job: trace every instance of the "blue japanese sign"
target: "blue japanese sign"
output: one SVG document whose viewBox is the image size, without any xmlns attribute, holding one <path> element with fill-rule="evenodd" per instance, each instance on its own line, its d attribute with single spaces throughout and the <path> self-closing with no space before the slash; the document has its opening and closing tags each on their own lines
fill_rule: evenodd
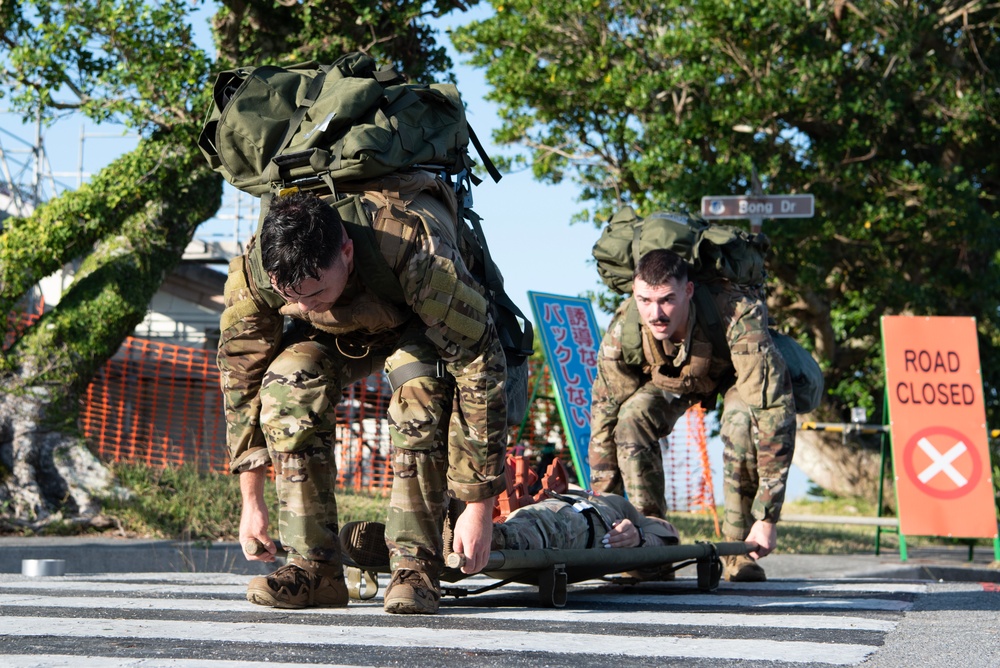
<svg viewBox="0 0 1000 668">
<path fill-rule="evenodd" d="M 591 304 L 587 299 L 528 291 L 536 330 L 541 338 L 547 362 L 557 390 L 556 400 L 580 486 L 589 488 L 590 469 L 587 454 L 590 436 L 590 423 L 591 389 L 597 374 L 597 354 L 600 337 Z"/>
</svg>

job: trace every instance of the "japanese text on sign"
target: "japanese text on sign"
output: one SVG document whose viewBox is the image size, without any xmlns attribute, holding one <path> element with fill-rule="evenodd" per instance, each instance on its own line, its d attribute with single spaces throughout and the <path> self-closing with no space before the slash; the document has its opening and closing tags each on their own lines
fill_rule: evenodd
<svg viewBox="0 0 1000 668">
<path fill-rule="evenodd" d="M 590 436 L 590 415 L 591 389 L 597 374 L 597 348 L 599 336 L 590 301 L 578 298 L 529 292 L 537 330 L 541 337 L 546 356 L 557 390 L 557 402 L 578 471 L 584 475 L 582 481 L 589 480 L 589 467 L 585 456 Z"/>
</svg>

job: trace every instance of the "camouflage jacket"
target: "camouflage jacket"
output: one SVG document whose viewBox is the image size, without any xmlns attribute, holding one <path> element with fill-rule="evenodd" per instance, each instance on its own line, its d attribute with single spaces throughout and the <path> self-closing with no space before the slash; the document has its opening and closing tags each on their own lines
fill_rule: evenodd
<svg viewBox="0 0 1000 668">
<path fill-rule="evenodd" d="M 629 297 L 618 309 L 602 341 L 598 356 L 598 374 L 593 387 L 592 404 L 591 443 L 608 443 L 612 450 L 620 406 L 643 386 L 651 384 L 690 406 L 703 401 L 711 402 L 734 386 L 749 409 L 752 423 L 750 436 L 757 451 L 759 486 L 751 511 L 755 518 L 776 521 L 779 515 L 794 448 L 796 422 L 792 392 L 785 362 L 777 351 L 767 330 L 767 307 L 755 294 L 739 286 L 725 283 L 723 288 L 711 291 L 725 332 L 730 355 L 728 359 L 716 354 L 693 301 L 684 341 L 679 344 L 654 339 L 638 317 L 633 298 Z M 641 333 L 630 337 L 628 327 L 638 327 Z"/>
<path fill-rule="evenodd" d="M 503 373 L 497 369 L 504 355 L 489 314 L 485 290 L 468 269 L 457 223 L 457 204 L 450 188 L 424 171 L 385 181 L 387 189 L 362 191 L 360 201 L 370 222 L 378 250 L 396 277 L 406 304 L 393 304 L 364 283 L 366 266 L 356 247 L 353 272 L 342 296 L 327 313 L 302 313 L 296 304 L 285 302 L 266 281 L 253 241 L 245 254 L 231 262 L 225 292 L 225 309 L 221 317 L 218 359 L 225 406 L 231 471 L 235 473 L 265 465 L 269 461 L 264 437 L 259 426 L 261 382 L 271 361 L 280 350 L 285 315 L 302 320 L 315 328 L 336 335 L 353 348 L 392 345 L 406 327 L 421 326 L 456 381 L 458 406 L 468 421 L 468 441 L 478 447 L 470 462 L 451 462 L 449 478 L 457 497 L 470 502 L 495 496 L 504 485 L 503 466 L 507 435 L 496 415 L 506 411 Z"/>
</svg>

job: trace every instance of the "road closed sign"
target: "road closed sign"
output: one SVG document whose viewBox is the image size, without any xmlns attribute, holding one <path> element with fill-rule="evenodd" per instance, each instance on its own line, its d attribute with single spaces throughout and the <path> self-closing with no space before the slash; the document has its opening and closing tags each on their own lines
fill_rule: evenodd
<svg viewBox="0 0 1000 668">
<path fill-rule="evenodd" d="M 982 383 L 975 319 L 968 317 L 922 317 L 886 316 L 881 319 L 891 438 L 901 534 L 974 538 L 997 538 L 997 530 Z"/>
</svg>

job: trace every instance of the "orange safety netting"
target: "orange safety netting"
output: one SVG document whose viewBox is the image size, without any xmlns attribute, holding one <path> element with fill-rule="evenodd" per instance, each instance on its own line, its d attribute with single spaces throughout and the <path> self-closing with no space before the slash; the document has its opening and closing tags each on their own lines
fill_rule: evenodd
<svg viewBox="0 0 1000 668">
<path fill-rule="evenodd" d="M 156 468 L 189 464 L 203 471 L 228 472 L 225 424 L 215 351 L 192 348 L 129 337 L 115 356 L 99 371 L 85 393 L 80 419 L 82 430 L 102 461 L 141 461 Z M 338 486 L 355 491 L 388 492 L 391 486 L 391 444 L 386 416 L 390 392 L 383 374 L 376 374 L 347 388 L 338 407 L 337 450 Z M 679 422 L 670 437 L 665 462 L 668 507 L 681 511 L 715 511 L 703 410 L 695 407 Z M 566 464 L 570 461 L 547 366 L 532 363 L 530 374 L 533 400 L 526 424 L 510 429 L 511 448 L 540 458 L 546 452 L 558 455 Z"/>
</svg>

